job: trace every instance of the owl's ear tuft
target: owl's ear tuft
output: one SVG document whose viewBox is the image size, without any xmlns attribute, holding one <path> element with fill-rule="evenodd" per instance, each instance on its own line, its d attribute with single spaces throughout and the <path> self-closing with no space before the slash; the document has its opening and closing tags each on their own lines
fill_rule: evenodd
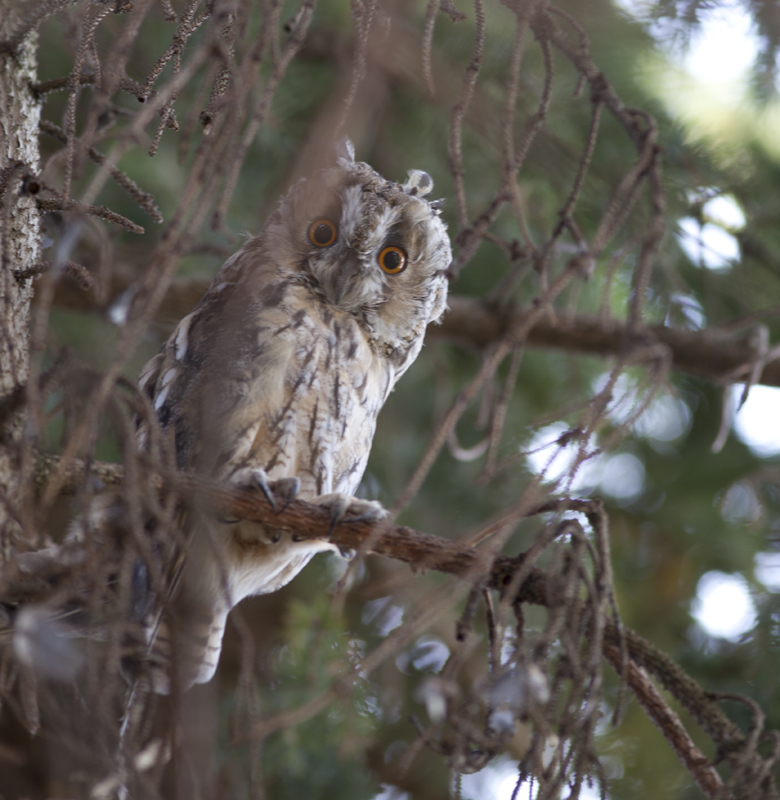
<svg viewBox="0 0 780 800">
<path fill-rule="evenodd" d="M 343 161 L 347 162 L 345 166 L 348 166 L 355 163 L 355 149 L 353 144 L 349 138 L 345 137 L 336 142 L 336 157 L 339 162 Z"/>
<path fill-rule="evenodd" d="M 433 181 L 429 174 L 420 170 L 410 170 L 408 173 L 408 180 L 402 186 L 404 191 L 414 196 L 426 196 L 433 188 Z"/>
</svg>

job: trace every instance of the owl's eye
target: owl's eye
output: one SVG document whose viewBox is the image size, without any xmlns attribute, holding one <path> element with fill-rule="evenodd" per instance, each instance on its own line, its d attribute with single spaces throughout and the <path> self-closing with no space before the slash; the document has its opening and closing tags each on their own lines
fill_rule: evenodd
<svg viewBox="0 0 780 800">
<path fill-rule="evenodd" d="M 407 261 L 406 253 L 400 248 L 395 246 L 388 246 L 381 251 L 378 257 L 378 262 L 383 271 L 389 274 L 397 274 L 401 272 L 405 269 Z"/>
<path fill-rule="evenodd" d="M 308 231 L 308 236 L 311 243 L 318 247 L 325 247 L 334 243 L 337 237 L 337 229 L 335 224 L 327 219 L 318 219 L 311 224 Z"/>
</svg>

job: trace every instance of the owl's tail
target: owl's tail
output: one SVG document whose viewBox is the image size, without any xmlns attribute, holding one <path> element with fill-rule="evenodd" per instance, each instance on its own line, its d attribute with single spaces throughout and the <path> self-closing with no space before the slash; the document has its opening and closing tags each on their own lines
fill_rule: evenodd
<svg viewBox="0 0 780 800">
<path fill-rule="evenodd" d="M 159 694 L 168 694 L 173 690 L 182 691 L 197 683 L 204 683 L 210 681 L 217 668 L 229 609 L 226 605 L 222 607 L 188 606 L 184 611 L 178 603 L 176 607 L 156 623 L 147 627 L 148 651 L 143 664 L 137 662 L 125 665 L 131 671 L 141 668 L 140 680 L 147 682 L 151 689 Z"/>
</svg>

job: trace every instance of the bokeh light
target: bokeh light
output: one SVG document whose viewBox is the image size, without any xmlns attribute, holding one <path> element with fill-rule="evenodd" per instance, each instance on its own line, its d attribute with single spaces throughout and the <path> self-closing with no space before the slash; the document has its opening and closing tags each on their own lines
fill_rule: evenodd
<svg viewBox="0 0 780 800">
<path fill-rule="evenodd" d="M 692 605 L 692 613 L 698 624 L 707 635 L 732 641 L 736 641 L 753 628 L 756 622 L 756 609 L 745 578 L 738 574 L 729 574 L 718 571 L 709 571 L 698 582 L 696 597 Z"/>
<path fill-rule="evenodd" d="M 780 453 L 780 388 L 758 385 L 751 388 L 746 402 L 736 414 L 733 426 L 739 438 L 759 457 L 771 457 Z M 739 385 L 733 387 L 735 406 L 739 403 L 744 387 Z"/>
</svg>

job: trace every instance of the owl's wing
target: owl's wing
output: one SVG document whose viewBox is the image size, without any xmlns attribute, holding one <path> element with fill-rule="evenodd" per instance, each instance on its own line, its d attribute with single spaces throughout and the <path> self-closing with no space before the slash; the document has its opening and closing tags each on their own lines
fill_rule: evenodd
<svg viewBox="0 0 780 800">
<path fill-rule="evenodd" d="M 269 278 L 264 284 L 253 275 L 252 286 L 248 286 L 246 272 L 266 273 L 246 247 L 230 259 L 222 268 L 206 294 L 194 310 L 179 323 L 160 351 L 143 369 L 139 378 L 139 386 L 149 397 L 163 433 L 172 438 L 178 468 L 216 476 L 218 465 L 232 461 L 233 453 L 235 419 L 246 413 L 250 384 L 263 364 L 258 349 L 258 340 L 262 338 L 258 308 L 271 301 L 280 281 Z M 144 444 L 147 434 L 143 421 L 138 432 L 140 446 Z"/>
<path fill-rule="evenodd" d="M 179 469 L 204 474 L 217 479 L 228 477 L 244 456 L 253 426 L 263 411 L 283 406 L 282 396 L 269 396 L 268 392 L 283 392 L 283 382 L 274 370 L 287 357 L 281 352 L 292 345 L 277 332 L 291 323 L 281 301 L 291 282 L 276 269 L 263 269 L 264 262 L 245 247 L 225 265 L 197 307 L 180 322 L 161 349 L 142 370 L 138 385 L 151 401 L 163 435 L 171 438 Z M 216 669 L 228 610 L 241 597 L 231 586 L 236 567 L 229 544 L 235 527 L 211 514 L 191 511 L 181 514 L 182 529 L 190 539 L 170 612 L 153 630 L 149 630 L 152 683 L 157 691 L 167 692 L 171 661 L 175 664 L 180 687 L 209 680 Z M 283 547 L 268 547 L 261 542 L 255 546 L 258 563 L 242 567 L 253 574 L 252 592 L 272 590 L 260 579 L 262 575 L 276 576 Z M 140 447 L 148 437 L 147 426 L 142 420 L 138 433 Z"/>
</svg>

